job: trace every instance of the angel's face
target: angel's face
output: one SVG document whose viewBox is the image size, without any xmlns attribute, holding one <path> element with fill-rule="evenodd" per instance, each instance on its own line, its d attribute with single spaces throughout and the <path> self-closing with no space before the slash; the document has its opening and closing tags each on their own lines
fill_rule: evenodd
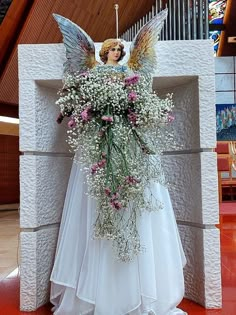
<svg viewBox="0 0 236 315">
<path fill-rule="evenodd" d="M 117 45 L 113 47 L 108 51 L 107 59 L 107 63 L 117 63 L 120 58 L 121 54 L 121 47 L 118 45 Z"/>
</svg>

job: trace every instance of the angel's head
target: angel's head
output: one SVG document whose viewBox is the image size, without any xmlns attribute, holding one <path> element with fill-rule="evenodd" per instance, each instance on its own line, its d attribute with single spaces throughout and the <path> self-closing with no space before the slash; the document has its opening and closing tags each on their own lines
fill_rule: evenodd
<svg viewBox="0 0 236 315">
<path fill-rule="evenodd" d="M 123 59 L 123 58 L 125 55 L 124 46 L 119 39 L 108 39 L 103 42 L 101 49 L 99 53 L 100 58 L 102 61 L 102 62 L 106 64 L 109 60 L 110 58 L 112 63 L 113 61 L 114 63 L 118 62 Z"/>
</svg>

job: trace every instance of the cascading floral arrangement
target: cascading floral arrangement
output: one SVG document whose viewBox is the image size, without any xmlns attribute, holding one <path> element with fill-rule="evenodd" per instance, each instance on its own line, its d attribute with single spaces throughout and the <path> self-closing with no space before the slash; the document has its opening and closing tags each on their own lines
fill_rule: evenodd
<svg viewBox="0 0 236 315">
<path fill-rule="evenodd" d="M 119 260 L 128 261 L 143 250 L 138 233 L 138 219 L 143 211 L 152 211 L 162 208 L 162 204 L 154 197 L 149 189 L 152 180 L 164 184 L 164 178 L 158 156 L 164 151 L 173 146 L 173 137 L 166 127 L 173 119 L 172 112 L 173 104 L 171 95 L 167 95 L 165 99 L 161 99 L 152 91 L 151 80 L 145 76 L 129 72 L 124 67 L 98 66 L 89 71 L 67 76 L 64 86 L 59 92 L 59 98 L 56 103 L 60 108 L 59 123 L 66 116 L 70 117 L 68 124 L 68 143 L 74 152 L 80 151 L 79 159 L 87 173 L 87 178 L 90 196 L 97 200 L 97 214 L 94 226 L 94 237 L 100 239 L 112 239 Z"/>
</svg>

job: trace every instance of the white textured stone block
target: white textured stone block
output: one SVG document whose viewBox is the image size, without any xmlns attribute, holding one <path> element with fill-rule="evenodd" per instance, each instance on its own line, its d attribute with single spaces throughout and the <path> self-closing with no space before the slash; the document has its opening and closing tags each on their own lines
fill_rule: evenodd
<svg viewBox="0 0 236 315">
<path fill-rule="evenodd" d="M 233 73 L 234 71 L 234 57 L 230 56 L 231 57 L 215 57 L 215 73 Z"/>
<path fill-rule="evenodd" d="M 20 151 L 28 151 L 26 150 L 35 151 L 35 144 L 34 146 L 36 134 L 35 113 L 36 90 L 36 83 L 33 81 L 19 81 L 19 114 L 20 122 L 19 129 Z"/>
<path fill-rule="evenodd" d="M 198 80 L 199 96 L 199 118 L 200 140 L 200 148 L 215 148 L 216 144 L 216 136 L 215 103 L 215 80 L 214 76 L 199 76 Z"/>
<path fill-rule="evenodd" d="M 169 188 L 173 206 L 176 215 L 176 219 L 181 221 L 190 222 L 197 224 L 217 224 L 219 221 L 219 208 L 218 203 L 217 182 L 216 159 L 216 152 L 202 152 L 204 153 L 169 155 L 163 157 L 163 164 L 167 181 L 170 183 Z"/>
<path fill-rule="evenodd" d="M 202 215 L 202 224 L 218 224 L 219 220 L 219 210 L 218 187 L 218 183 L 217 160 L 217 156 L 216 152 L 204 152 L 200 153 L 200 157 L 201 165 L 200 169 L 201 171 L 201 189 L 202 193 L 201 195 L 202 205 L 201 209 Z"/>
<path fill-rule="evenodd" d="M 159 88 L 158 79 L 154 78 L 154 82 L 153 86 L 162 99 L 168 93 L 173 93 L 173 100 L 175 107 L 173 113 L 175 119 L 168 128 L 174 133 L 174 138 L 180 150 L 183 150 L 200 148 L 199 127 L 199 122 L 198 89 L 198 82 L 197 78 L 190 77 L 189 81 L 185 79 L 185 83 L 182 82 L 182 84 L 165 88 L 162 84 L 162 88 L 160 91 Z M 168 78 L 170 85 L 173 78 Z M 176 149 L 172 148 L 171 151 Z"/>
<path fill-rule="evenodd" d="M 207 75 L 214 75 L 214 66 L 212 40 L 199 40 L 197 41 L 191 40 L 182 41 L 160 41 L 157 46 L 158 62 L 158 68 L 156 74 L 156 76 Z M 61 79 L 63 71 L 63 64 L 65 60 L 65 50 L 63 44 L 39 44 L 35 45 L 18 45 L 19 67 L 19 80 L 57 80 Z M 95 45 L 97 52 L 102 44 L 96 43 Z M 126 51 L 128 51 L 130 43 L 125 44 Z"/>
<path fill-rule="evenodd" d="M 187 264 L 185 268 L 185 283 L 186 285 L 185 296 L 190 299 L 202 305 L 207 308 L 220 308 L 222 304 L 221 291 L 221 276 L 220 253 L 220 234 L 218 228 L 207 229 L 203 229 L 192 226 L 179 225 L 179 229 L 185 254 L 187 259 Z"/>
<path fill-rule="evenodd" d="M 174 138 L 181 150 L 197 149 L 202 148 L 214 148 L 216 141 L 215 105 L 214 80 L 214 76 L 188 77 L 183 77 L 157 78 L 154 78 L 153 88 L 159 93 L 160 97 L 164 97 L 168 93 L 173 93 L 173 99 L 175 106 L 173 113 L 175 117 L 174 121 L 170 126 L 170 128 L 173 132 L 175 136 Z"/>
<path fill-rule="evenodd" d="M 21 271 L 20 294 L 20 309 L 23 311 L 32 311 L 36 309 L 47 302 L 49 298 L 49 281 L 54 258 L 56 247 L 58 232 L 58 227 L 49 227 L 49 228 L 37 231 L 38 232 L 21 232 Z"/>
<path fill-rule="evenodd" d="M 57 98 L 57 90 L 38 85 L 33 81 L 28 80 L 26 81 L 20 81 L 19 92 L 19 97 L 20 137 L 20 151 L 35 151 L 68 153 L 69 147 L 66 142 L 66 122 L 64 122 L 59 126 L 56 121 L 59 111 L 58 107 L 54 104 Z"/>
<path fill-rule="evenodd" d="M 62 78 L 63 70 L 63 64 L 66 60 L 65 53 L 65 49 L 63 44 L 29 44 L 18 45 L 18 53 L 19 75 L 19 80 L 45 80 L 56 79 L 60 80 Z"/>
<path fill-rule="evenodd" d="M 20 160 L 20 198 L 21 202 L 20 209 L 20 222 L 21 228 L 33 228 L 44 225 L 60 222 L 61 214 L 63 207 L 72 161 L 71 157 L 49 156 L 23 155 Z"/>
<path fill-rule="evenodd" d="M 200 76 L 200 75 L 205 76 L 214 75 L 215 69 L 213 54 L 213 46 L 211 40 L 183 40 L 179 41 L 162 41 L 158 42 L 157 48 L 158 60 L 159 64 L 156 72 L 156 76 L 176 76 L 187 75 L 191 76 L 195 75 Z"/>
</svg>

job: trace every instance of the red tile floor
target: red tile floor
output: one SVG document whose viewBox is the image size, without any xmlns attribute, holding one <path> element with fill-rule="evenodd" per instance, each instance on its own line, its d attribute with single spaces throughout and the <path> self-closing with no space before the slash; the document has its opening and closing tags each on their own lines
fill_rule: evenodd
<svg viewBox="0 0 236 315">
<path fill-rule="evenodd" d="M 222 280 L 223 302 L 223 308 L 219 310 L 207 310 L 191 301 L 184 299 L 181 304 L 180 307 L 191 315 L 236 315 L 236 217 L 232 216 L 225 217 L 221 226 L 221 243 L 222 265 Z M 21 314 L 28 315 L 32 314 L 39 315 L 47 315 L 51 314 L 50 310 L 51 306 L 49 305 L 44 306 L 34 312 L 19 312 L 19 277 L 14 274 L 0 281 L 0 315 L 16 315 Z"/>
</svg>

